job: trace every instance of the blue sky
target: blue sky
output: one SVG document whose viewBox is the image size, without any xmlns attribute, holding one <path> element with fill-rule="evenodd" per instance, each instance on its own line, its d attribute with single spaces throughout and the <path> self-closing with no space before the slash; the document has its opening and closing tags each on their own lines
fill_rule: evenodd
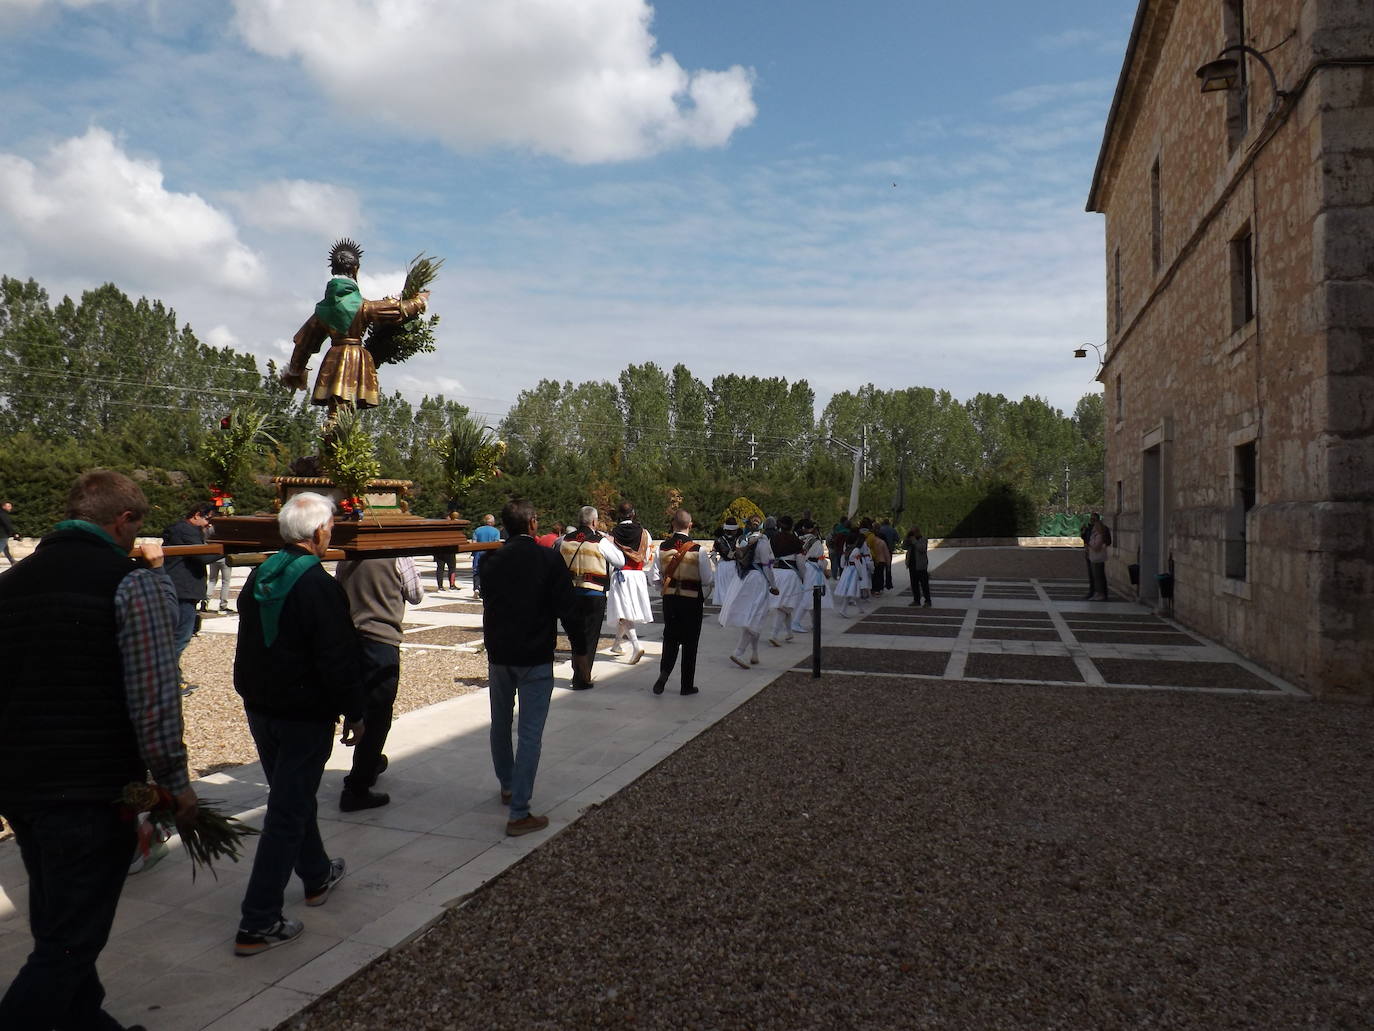
<svg viewBox="0 0 1374 1031">
<path fill-rule="evenodd" d="M 1095 383 L 1071 348 L 1104 337 L 1102 224 L 1082 207 L 1135 8 L 1134 0 L 837 3 L 603 0 L 0 0 L 0 273 L 36 278 L 57 295 L 112 281 L 131 294 L 162 298 L 205 339 L 280 361 L 327 279 L 323 258 L 336 235 L 351 234 L 364 245 L 364 293 L 395 292 L 406 260 L 423 250 L 448 260 L 431 300 L 442 317 L 440 352 L 383 372 L 383 389 L 446 394 L 494 416 L 539 379 L 614 378 L 628 362 L 686 363 L 705 381 L 725 371 L 808 379 L 822 407 L 832 393 L 867 384 L 1041 395 L 1068 411 Z"/>
</svg>

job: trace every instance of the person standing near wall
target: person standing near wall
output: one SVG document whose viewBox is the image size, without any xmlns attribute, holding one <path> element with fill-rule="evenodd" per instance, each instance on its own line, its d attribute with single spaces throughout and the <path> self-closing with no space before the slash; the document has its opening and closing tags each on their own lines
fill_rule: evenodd
<svg viewBox="0 0 1374 1031">
<path fill-rule="evenodd" d="M 1089 600 L 1108 601 L 1108 589 L 1106 580 L 1105 567 L 1112 539 L 1110 531 L 1097 513 L 1092 513 L 1087 543 L 1087 553 L 1092 593 Z"/>
</svg>

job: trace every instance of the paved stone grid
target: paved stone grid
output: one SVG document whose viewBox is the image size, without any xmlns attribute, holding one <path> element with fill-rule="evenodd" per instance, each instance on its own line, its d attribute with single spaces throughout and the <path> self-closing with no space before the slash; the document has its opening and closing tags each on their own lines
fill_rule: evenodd
<svg viewBox="0 0 1374 1031">
<path fill-rule="evenodd" d="M 1301 691 L 1221 647 L 1114 595 L 1108 604 L 1083 600 L 1081 580 L 1001 579 L 983 578 L 932 582 L 931 594 L 938 603 L 930 608 L 885 604 L 881 598 L 863 617 L 844 626 L 844 645 L 822 647 L 822 671 L 839 675 L 883 674 L 980 683 L 1014 682 L 1122 688 L 1303 696 Z M 811 669 L 810 656 L 795 668 Z M 910 598 L 910 590 L 895 595 Z"/>
</svg>

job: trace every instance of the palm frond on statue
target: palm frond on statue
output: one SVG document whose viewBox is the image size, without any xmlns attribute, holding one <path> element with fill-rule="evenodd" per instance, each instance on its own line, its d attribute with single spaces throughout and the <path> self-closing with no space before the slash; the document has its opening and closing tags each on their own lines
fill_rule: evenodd
<svg viewBox="0 0 1374 1031">
<path fill-rule="evenodd" d="M 371 326 L 365 338 L 364 345 L 371 355 L 375 366 L 404 362 L 417 354 L 434 352 L 435 348 L 435 330 L 441 320 L 435 313 L 427 316 L 421 314 L 401 323 Z M 431 286 L 443 264 L 443 259 L 420 254 L 409 262 L 400 300 L 412 300 Z"/>
</svg>

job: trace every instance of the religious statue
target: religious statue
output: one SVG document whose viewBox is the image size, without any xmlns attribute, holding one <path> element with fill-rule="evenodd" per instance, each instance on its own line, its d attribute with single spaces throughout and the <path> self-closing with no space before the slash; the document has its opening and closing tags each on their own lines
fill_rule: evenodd
<svg viewBox="0 0 1374 1031">
<path fill-rule="evenodd" d="M 417 290 L 407 299 L 365 300 L 356 281 L 363 251 L 358 244 L 347 237 L 337 241 L 328 253 L 332 277 L 326 286 L 324 299 L 316 305 L 315 311 L 294 336 L 294 349 L 290 362 L 281 375 L 281 382 L 296 391 L 308 388 L 309 358 L 318 352 L 326 339 L 331 343 L 320 365 L 310 402 L 328 407 L 328 424 L 332 424 L 339 408 L 367 409 L 379 405 L 379 390 L 375 364 L 398 358 L 377 356 L 375 363 L 372 346 L 365 346 L 364 338 L 373 327 L 398 327 L 426 310 L 429 290 Z M 411 284 L 417 259 L 406 281 Z M 436 271 L 438 263 L 424 258 Z M 433 350 L 432 346 L 421 346 L 418 350 Z"/>
</svg>

